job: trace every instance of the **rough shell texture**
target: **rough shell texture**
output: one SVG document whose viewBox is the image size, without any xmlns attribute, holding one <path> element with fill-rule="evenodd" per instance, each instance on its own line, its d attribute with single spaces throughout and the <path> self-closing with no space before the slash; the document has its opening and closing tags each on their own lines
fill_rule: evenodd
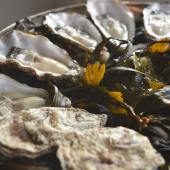
<svg viewBox="0 0 170 170">
<path fill-rule="evenodd" d="M 59 147 L 57 154 L 61 163 L 63 170 L 76 170 L 80 169 L 93 170 L 109 170 L 113 169 L 118 170 L 134 170 L 138 169 L 145 170 L 153 170 L 157 169 L 160 165 L 164 164 L 164 159 L 156 151 L 151 145 L 148 139 L 141 135 L 136 132 L 126 128 L 120 127 L 115 128 L 106 128 L 87 130 L 80 134 L 72 134 L 66 138 L 71 141 L 69 143 L 65 143 Z"/>
<path fill-rule="evenodd" d="M 104 126 L 107 116 L 105 115 L 95 115 L 83 110 L 71 108 L 53 108 L 47 107 L 36 109 L 25 110 L 18 112 L 13 112 L 12 103 L 9 99 L 8 102 L 5 102 L 1 101 L 0 106 L 1 110 L 0 115 L 0 134 L 1 132 L 0 139 L 0 153 L 5 156 L 12 157 L 25 157 L 34 158 L 56 149 L 60 143 L 64 143 L 64 139 L 69 133 L 77 131 L 81 131 L 85 129 Z M 8 114 L 3 114 L 6 109 Z"/>
</svg>

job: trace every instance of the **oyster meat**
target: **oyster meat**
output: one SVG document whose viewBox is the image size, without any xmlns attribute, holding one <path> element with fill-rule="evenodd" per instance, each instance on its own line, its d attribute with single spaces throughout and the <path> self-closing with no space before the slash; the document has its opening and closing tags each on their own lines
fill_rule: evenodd
<svg viewBox="0 0 170 170">
<path fill-rule="evenodd" d="M 74 62 L 66 51 L 62 49 L 55 45 L 47 39 L 47 38 L 40 35 L 35 35 L 27 33 L 20 31 L 15 30 L 13 31 L 7 35 L 4 35 L 0 40 L 0 55 L 5 56 L 7 56 L 9 53 L 12 47 L 15 47 L 31 51 L 33 51 L 38 54 L 42 57 L 53 59 L 67 66 L 68 67 L 75 66 L 75 62 Z"/>
<path fill-rule="evenodd" d="M 67 74 L 70 70 L 67 66 L 62 63 L 50 58 L 43 57 L 36 53 L 36 52 L 28 50 L 26 50 L 18 48 L 13 48 L 11 51 L 10 56 L 9 54 L 8 58 L 17 60 L 19 62 L 24 66 L 26 67 L 30 67 L 34 68 L 39 76 L 43 75 L 44 73 L 48 74 L 52 74 L 56 76 L 63 75 L 63 74 Z"/>
<path fill-rule="evenodd" d="M 47 39 L 47 38 L 40 35 L 34 35 L 19 31 L 15 30 L 8 34 L 9 35 L 4 35 L 0 40 L 0 55 L 5 56 L 0 58 L 0 65 L 12 65 L 12 67 L 17 67 L 17 69 L 26 72 L 36 75 L 40 79 L 48 79 L 52 80 L 56 85 L 58 81 L 58 80 L 62 80 L 64 79 L 68 81 L 68 83 L 70 79 L 70 84 L 76 81 L 81 71 L 81 69 L 77 62 L 72 59 L 66 51 L 62 49 L 55 45 Z M 8 57 L 7 61 L 6 58 L 5 57 Z"/>
<path fill-rule="evenodd" d="M 150 37 L 156 40 L 162 40 L 160 39 L 170 38 L 170 4 L 166 4 L 154 3 L 154 4 L 150 6 L 145 8 L 143 11 L 144 26 L 147 33 Z"/>
<path fill-rule="evenodd" d="M 94 50 L 98 43 L 99 44 L 102 40 L 102 38 L 100 34 L 93 24 L 88 20 L 86 16 L 75 13 L 69 13 L 63 12 L 61 13 L 51 13 L 45 16 L 45 19 L 43 23 L 47 25 L 52 29 L 54 33 L 59 35 L 76 43 L 88 49 L 90 49 Z"/>
<path fill-rule="evenodd" d="M 156 170 L 159 166 L 164 164 L 164 160 L 160 154 L 154 149 L 147 138 L 132 130 L 126 128 L 120 127 L 115 128 L 105 128 L 86 130 L 80 134 L 80 133 L 68 135 L 67 137 L 68 143 L 64 143 L 60 145 L 58 150 L 57 155 L 61 163 L 63 170 L 68 170 L 72 169 L 73 170 L 83 169 L 90 170 L 109 170 L 113 169 L 118 170 L 133 170 L 137 169 L 146 170 Z"/>
<path fill-rule="evenodd" d="M 12 113 L 10 117 L 5 117 L 1 118 L 0 125 L 0 153 L 8 157 L 22 157 L 35 158 L 53 150 L 57 149 L 60 143 L 64 143 L 68 141 L 64 139 L 68 134 L 76 131 L 80 131 L 91 128 L 104 126 L 106 122 L 107 116 L 105 115 L 99 115 L 91 114 L 87 111 L 73 108 L 62 108 L 54 107 L 56 108 L 46 107 L 42 107 L 42 108 L 23 110 L 19 112 Z"/>
<path fill-rule="evenodd" d="M 87 3 L 87 9 L 91 16 L 95 24 L 106 38 L 111 37 L 113 37 L 117 39 L 126 40 L 132 40 L 134 36 L 135 32 L 135 27 L 133 15 L 130 11 L 128 11 L 120 1 L 116 0 L 104 0 L 106 1 L 100 0 L 88 0 Z"/>
</svg>

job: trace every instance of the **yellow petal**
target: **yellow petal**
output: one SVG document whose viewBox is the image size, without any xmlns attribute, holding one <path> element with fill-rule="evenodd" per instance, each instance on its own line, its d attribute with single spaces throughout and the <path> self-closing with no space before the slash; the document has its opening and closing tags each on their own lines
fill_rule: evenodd
<svg viewBox="0 0 170 170">
<path fill-rule="evenodd" d="M 154 90 L 158 90 L 166 86 L 165 85 L 165 84 L 161 82 L 158 82 L 149 80 L 148 82 L 151 89 L 152 88 Z"/>
<path fill-rule="evenodd" d="M 96 62 L 93 67 L 94 67 L 94 74 L 98 74 L 100 64 L 98 63 L 100 62 Z"/>
<path fill-rule="evenodd" d="M 124 95 L 120 92 L 112 91 L 110 91 L 108 92 L 109 96 L 110 96 L 114 99 L 120 102 L 123 102 L 124 101 L 123 96 Z"/>
<path fill-rule="evenodd" d="M 90 78 L 89 65 L 88 65 L 85 72 L 85 76 L 87 84 L 90 84 Z"/>
<path fill-rule="evenodd" d="M 169 49 L 170 51 L 170 44 L 167 42 L 155 42 L 157 43 L 152 44 L 148 47 L 148 51 L 154 53 L 163 53 L 168 51 Z"/>
<path fill-rule="evenodd" d="M 117 107 L 119 106 L 109 104 L 108 107 L 112 113 L 122 114 L 126 114 L 127 113 L 126 109 L 125 109 L 121 107 Z"/>
<path fill-rule="evenodd" d="M 88 64 L 86 70 L 85 74 L 86 82 L 88 85 L 95 86 L 99 85 L 104 76 L 106 67 L 105 68 L 105 64 L 100 65 L 99 61 L 98 63 L 97 61 L 96 63 L 92 65 L 90 64 Z"/>
<path fill-rule="evenodd" d="M 98 79 L 101 83 L 102 78 L 103 79 L 106 69 L 106 65 L 104 64 L 100 65 L 100 67 L 98 73 Z"/>
<path fill-rule="evenodd" d="M 94 65 L 94 70 L 93 68 L 94 72 L 94 81 L 96 85 L 97 83 L 97 86 L 100 82 L 98 80 L 98 73 L 100 65 L 99 62 L 96 62 Z"/>
<path fill-rule="evenodd" d="M 89 63 L 86 69 L 86 79 L 88 80 L 87 83 L 87 84 L 91 85 L 90 84 L 93 79 L 92 70 L 92 65 L 90 64 Z"/>
</svg>

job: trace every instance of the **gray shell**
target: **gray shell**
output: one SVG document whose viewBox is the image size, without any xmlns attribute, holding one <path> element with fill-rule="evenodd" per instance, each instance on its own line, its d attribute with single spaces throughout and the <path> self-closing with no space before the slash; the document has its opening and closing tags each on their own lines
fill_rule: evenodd
<svg viewBox="0 0 170 170">
<path fill-rule="evenodd" d="M 116 128 L 103 128 L 93 129 L 87 130 L 81 133 L 78 133 L 67 136 L 68 143 L 64 143 L 60 145 L 57 155 L 60 161 L 63 170 L 78 170 L 82 169 L 91 170 L 112 170 L 110 169 L 117 170 L 133 170 L 137 169 L 146 170 L 156 170 L 159 166 L 164 164 L 164 160 L 160 154 L 153 148 L 148 138 L 143 136 L 136 132 L 132 130 L 122 127 L 118 127 Z"/>
<path fill-rule="evenodd" d="M 78 131 L 82 132 L 83 130 L 91 128 L 104 126 L 106 122 L 107 116 L 105 115 L 99 115 L 91 114 L 87 111 L 78 109 L 70 108 L 56 108 L 46 107 L 35 109 L 25 110 L 18 112 L 13 112 L 11 108 L 12 103 L 8 100 L 8 105 L 6 105 L 6 108 L 2 107 L 4 102 L 0 102 L 0 109 L 4 108 L 4 110 L 8 110 L 8 115 L 4 114 L 0 114 L 0 127 L 1 131 L 0 140 L 0 153 L 8 157 L 22 157 L 35 158 L 40 156 L 53 150 L 57 150 L 59 144 L 67 142 L 65 139 L 70 133 Z"/>
</svg>

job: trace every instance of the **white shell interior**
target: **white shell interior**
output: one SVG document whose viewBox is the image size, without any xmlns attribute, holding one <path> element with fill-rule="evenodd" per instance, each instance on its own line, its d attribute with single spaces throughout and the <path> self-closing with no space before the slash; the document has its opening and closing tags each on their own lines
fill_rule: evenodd
<svg viewBox="0 0 170 170">
<path fill-rule="evenodd" d="M 60 35 L 86 47 L 87 48 L 94 49 L 98 43 L 102 42 L 102 38 L 99 32 L 91 22 L 85 16 L 75 13 L 67 13 L 64 12 L 60 13 L 51 13 L 45 16 L 44 24 L 46 24 L 50 27 L 52 28 L 52 29 L 55 33 Z"/>
<path fill-rule="evenodd" d="M 65 74 L 69 72 L 70 71 L 68 67 L 65 65 L 53 59 L 40 56 L 36 53 L 31 51 L 23 50 L 21 50 L 21 52 L 15 55 L 14 58 L 15 59 L 21 63 L 25 66 L 31 67 L 37 70 L 37 73 L 40 75 L 44 73 L 48 73 L 56 75 L 56 76 Z"/>
<path fill-rule="evenodd" d="M 156 3 L 148 7 L 143 10 L 144 23 L 145 29 L 148 35 L 150 35 L 153 39 L 158 40 L 160 40 L 166 38 L 170 38 L 170 4 L 160 4 Z"/>
<path fill-rule="evenodd" d="M 51 58 L 64 64 L 67 66 L 72 65 L 73 61 L 67 52 L 64 50 L 55 45 L 51 42 L 47 38 L 40 35 L 34 35 L 25 33 L 20 31 L 15 30 L 13 31 L 7 35 L 3 35 L 5 36 L 0 39 L 0 55 L 4 56 L 8 56 L 7 55 L 12 47 L 16 47 L 28 50 L 31 50 L 38 53 L 40 55 L 46 57 Z"/>
<path fill-rule="evenodd" d="M 47 98 L 48 95 L 46 91 L 42 89 L 36 88 L 31 87 L 25 84 L 20 83 L 6 75 L 2 74 L 0 74 L 0 96 L 2 96 L 7 97 L 12 99 L 16 99 L 24 97 L 38 96 L 40 97 Z"/>
<path fill-rule="evenodd" d="M 135 26 L 133 14 L 125 8 L 123 4 L 120 1 L 116 0 L 88 0 L 87 3 L 87 9 L 89 13 L 90 13 L 93 20 L 96 25 L 101 31 L 104 35 L 106 37 L 113 37 L 119 39 L 125 40 L 129 40 L 133 39 L 135 31 Z"/>
</svg>

